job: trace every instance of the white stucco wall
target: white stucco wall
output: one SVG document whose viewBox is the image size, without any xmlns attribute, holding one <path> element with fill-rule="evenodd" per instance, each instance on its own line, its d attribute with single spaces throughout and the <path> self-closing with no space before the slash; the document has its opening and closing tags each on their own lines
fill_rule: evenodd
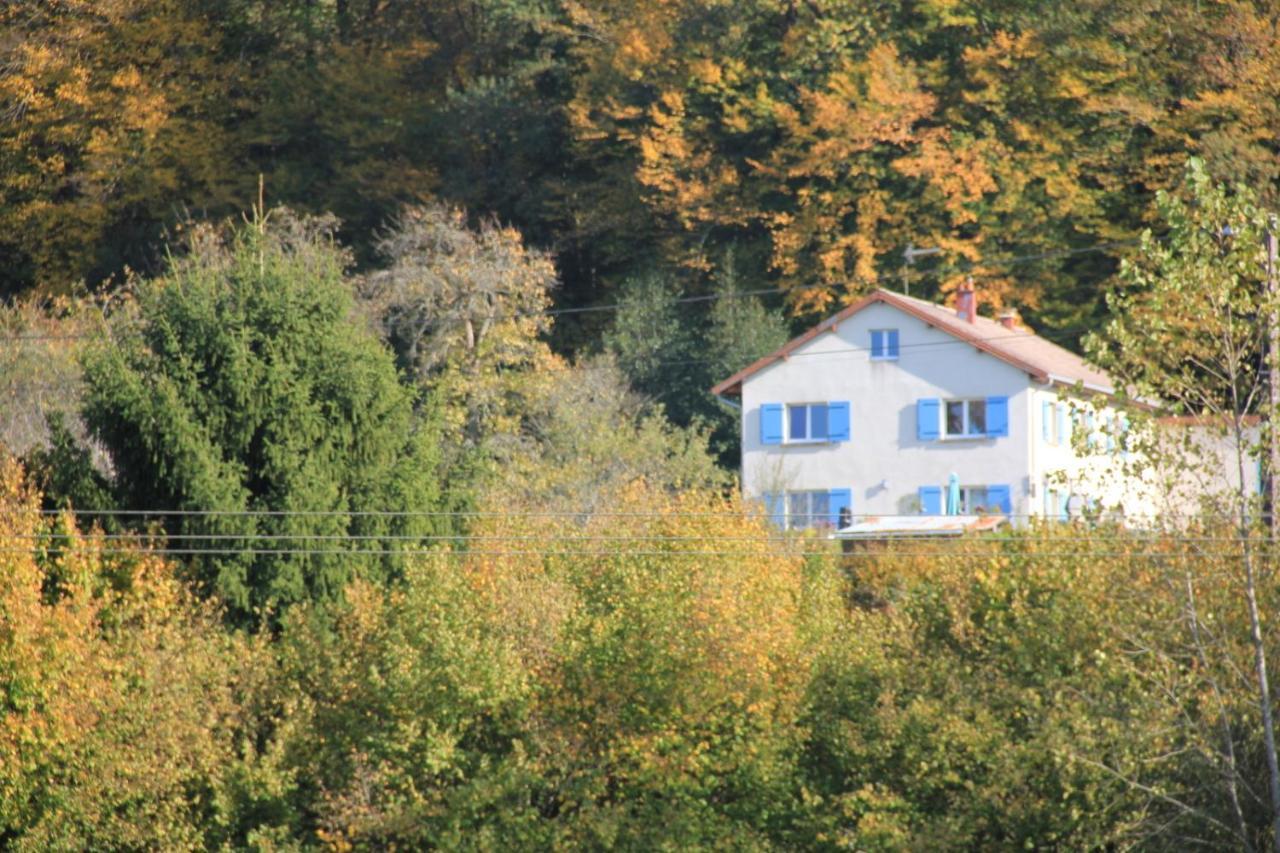
<svg viewBox="0 0 1280 853">
<path fill-rule="evenodd" d="M 877 302 L 802 346 L 787 357 L 744 380 L 742 389 L 743 487 L 747 497 L 793 490 L 852 489 L 854 514 L 907 514 L 916 512 L 918 490 L 921 485 L 945 486 L 951 473 L 956 473 L 963 485 L 1009 485 L 1014 515 L 1039 511 L 1030 495 L 1030 442 L 1032 438 L 1031 381 L 1026 373 L 891 306 Z M 963 438 L 922 441 L 917 438 L 917 399 L 979 399 L 994 396 L 1009 397 L 1009 436 L 993 438 Z M 760 408 L 763 403 L 793 404 L 847 400 L 850 404 L 850 441 L 840 443 L 764 445 L 761 441 Z M 900 353 L 896 362 L 870 360 L 871 330 L 898 328 Z"/>
<path fill-rule="evenodd" d="M 1137 526 L 1175 524 L 1212 506 L 1220 510 L 1235 511 L 1241 481 L 1246 495 L 1252 497 L 1260 493 L 1259 473 L 1255 452 L 1258 439 L 1257 429 L 1248 429 L 1241 444 L 1244 472 L 1241 480 L 1235 440 L 1224 429 L 1184 422 L 1135 425 L 1129 452 L 1118 439 L 1114 449 L 1109 451 L 1105 437 L 1098 433 L 1093 448 L 1064 453 L 1058 447 L 1037 457 L 1034 469 L 1041 482 L 1051 480 L 1075 494 L 1091 497 L 1106 511 L 1117 510 L 1127 521 Z M 1105 407 L 1095 409 L 1094 423 L 1097 427 L 1120 415 L 1116 409 Z M 1155 448 L 1149 456 L 1143 448 Z"/>
</svg>

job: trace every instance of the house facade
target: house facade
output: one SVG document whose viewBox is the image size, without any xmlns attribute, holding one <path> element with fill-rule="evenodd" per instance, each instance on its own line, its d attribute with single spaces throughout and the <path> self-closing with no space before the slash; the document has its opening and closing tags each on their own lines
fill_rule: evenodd
<svg viewBox="0 0 1280 853">
<path fill-rule="evenodd" d="M 1015 324 L 1010 316 L 996 321 L 977 315 L 977 294 L 966 288 L 953 309 L 880 289 L 715 386 L 711 392 L 741 404 L 742 486 L 746 497 L 762 499 L 777 522 L 790 527 L 832 526 L 846 507 L 853 516 L 944 514 L 950 485 L 958 481 L 960 514 L 1000 512 L 1018 519 L 1037 516 L 1060 518 L 1089 506 L 1104 506 L 1135 515 L 1155 513 L 1155 494 L 1138 478 L 1106 474 L 1127 452 L 1127 416 L 1109 403 L 1114 390 L 1110 379 L 1064 348 Z"/>
</svg>

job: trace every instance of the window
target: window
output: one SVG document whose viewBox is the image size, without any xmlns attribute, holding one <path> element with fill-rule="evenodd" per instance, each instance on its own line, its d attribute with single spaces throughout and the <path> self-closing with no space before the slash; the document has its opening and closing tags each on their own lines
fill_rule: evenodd
<svg viewBox="0 0 1280 853">
<path fill-rule="evenodd" d="M 966 400 L 942 400 L 935 398 L 925 398 L 917 400 L 917 439 L 923 441 L 933 441 L 950 438 L 1003 437 L 1009 435 L 1009 398 L 1002 396 L 992 396 L 984 399 Z"/>
<path fill-rule="evenodd" d="M 966 515 L 977 514 L 990 508 L 987 486 L 961 486 L 960 491 L 959 514 Z"/>
<path fill-rule="evenodd" d="M 987 402 L 983 400 L 947 400 L 945 404 L 944 428 L 946 437 L 978 437 L 987 435 Z"/>
<path fill-rule="evenodd" d="M 828 423 L 828 408 L 826 404 L 801 404 L 787 406 L 788 440 L 793 442 L 800 441 L 827 441 L 829 436 Z"/>
<path fill-rule="evenodd" d="M 790 443 L 843 442 L 849 441 L 850 405 L 847 401 L 834 401 L 825 403 L 786 404 L 780 403 L 763 403 L 760 408 L 760 442 L 765 445 Z"/>
<path fill-rule="evenodd" d="M 896 360 L 899 356 L 899 333 L 897 329 L 871 330 L 871 360 Z"/>
<path fill-rule="evenodd" d="M 1046 519 L 1068 520 L 1068 504 L 1070 493 L 1065 489 L 1050 487 L 1047 482 L 1044 491 L 1044 515 Z"/>
<path fill-rule="evenodd" d="M 942 515 L 946 514 L 977 515 L 1001 513 L 1008 514 L 1012 512 L 1012 492 L 1009 485 L 963 485 L 959 489 L 959 504 L 953 509 L 949 503 L 947 487 L 934 485 L 920 487 L 918 493 L 921 513 L 925 515 Z"/>
<path fill-rule="evenodd" d="M 796 491 L 787 493 L 787 529 L 799 529 L 831 526 L 831 506 L 830 493 L 826 491 Z"/>
<path fill-rule="evenodd" d="M 1068 406 L 1064 403 L 1056 403 L 1046 400 L 1042 402 L 1042 429 L 1044 442 L 1051 445 L 1069 445 L 1071 441 L 1071 420 Z"/>
</svg>

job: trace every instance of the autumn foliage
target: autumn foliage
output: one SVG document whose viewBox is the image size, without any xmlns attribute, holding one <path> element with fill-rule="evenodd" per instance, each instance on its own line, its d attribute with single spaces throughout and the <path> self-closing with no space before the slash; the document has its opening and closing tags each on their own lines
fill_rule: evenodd
<svg viewBox="0 0 1280 853">
<path fill-rule="evenodd" d="M 375 260 L 383 226 L 403 206 L 437 199 L 509 223 L 555 256 L 567 306 L 607 302 L 621 282 L 653 265 L 681 271 L 688 291 L 704 291 L 735 246 L 754 286 L 779 286 L 796 313 L 825 310 L 876 284 L 944 296 L 969 274 L 981 277 L 992 298 L 1068 335 L 1106 311 L 1101 300 L 1121 246 L 1149 223 L 1153 193 L 1174 185 L 1187 154 L 1202 156 L 1213 175 L 1269 189 L 1275 183 L 1276 37 L 1272 4 L 1233 0 L 1205 5 L 1172 0 L 999 3 L 959 0 L 870 5 L 833 0 L 655 0 L 546 3 L 539 0 L 353 0 L 319 4 L 306 0 L 59 0 L 0 9 L 0 254 L 4 292 L 61 292 L 159 266 L 161 240 L 197 219 L 234 214 L 253 200 L 262 174 L 270 201 L 339 216 L 362 264 Z M 908 245 L 942 250 L 922 265 L 903 264 Z"/>
<path fill-rule="evenodd" d="M 1190 547 L 1175 539 L 1049 526 L 995 539 L 878 547 L 839 557 L 809 537 L 782 539 L 756 511 L 712 494 L 669 494 L 638 481 L 615 492 L 610 514 L 484 517 L 467 546 L 422 553 L 401 583 L 383 587 L 356 580 L 339 604 L 296 606 L 275 638 L 229 632 L 145 543 L 75 533 L 70 517 L 42 515 L 18 468 L 4 470 L 0 637 L 0 834 L 11 847 L 331 847 L 714 847 L 863 849 L 1162 845 L 1177 837 L 1214 845 L 1263 844 L 1267 838 L 1255 706 L 1239 673 L 1250 657 L 1233 605 L 1232 559 L 1221 544 Z M 1237 820 L 1226 792 L 1222 725 L 1238 733 L 1232 760 L 1243 810 Z M 1210 634 L 1195 637 L 1180 628 L 1190 604 Z M 1198 542 L 1222 542 L 1206 527 Z"/>
</svg>

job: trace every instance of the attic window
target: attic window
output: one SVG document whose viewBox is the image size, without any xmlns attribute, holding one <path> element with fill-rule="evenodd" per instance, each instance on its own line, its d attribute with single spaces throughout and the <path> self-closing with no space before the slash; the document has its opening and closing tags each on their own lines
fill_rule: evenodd
<svg viewBox="0 0 1280 853">
<path fill-rule="evenodd" d="M 895 329 L 871 330 L 871 360 L 896 360 L 899 356 L 899 331 Z"/>
</svg>

